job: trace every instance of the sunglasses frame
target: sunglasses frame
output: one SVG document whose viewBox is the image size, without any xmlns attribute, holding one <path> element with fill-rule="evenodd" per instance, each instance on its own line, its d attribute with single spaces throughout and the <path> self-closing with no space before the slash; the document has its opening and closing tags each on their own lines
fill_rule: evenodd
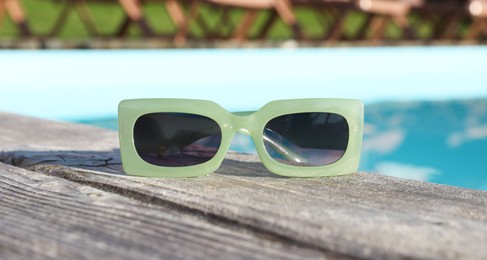
<svg viewBox="0 0 487 260">
<path fill-rule="evenodd" d="M 363 104 L 360 100 L 348 99 L 336 99 L 318 98 L 316 99 L 298 99 L 271 101 L 256 112 L 242 113 L 233 113 L 229 112 L 215 102 L 205 100 L 183 99 L 134 99 L 121 101 L 118 110 L 120 149 L 123 167 L 128 175 L 152 177 L 194 177 L 208 174 L 217 170 L 223 161 L 236 132 L 245 128 L 250 134 L 255 144 L 257 152 L 264 166 L 270 171 L 278 175 L 290 177 L 316 177 L 342 175 L 352 173 L 357 171 L 360 158 L 363 130 L 363 117 L 364 111 Z M 154 165 L 145 161 L 138 155 L 134 142 L 134 127 L 137 119 L 143 115 L 152 113 L 186 113 L 204 116 L 213 120 L 220 126 L 222 135 L 220 147 L 214 157 L 208 161 L 197 165 L 188 166 L 170 167 Z M 263 137 L 265 125 L 272 119 L 283 115 L 309 112 L 321 112 L 338 114 L 345 118 L 349 127 L 349 136 L 348 145 L 342 157 L 333 163 L 322 166 L 295 166 L 281 163 L 273 159 L 267 152 L 264 146 Z"/>
</svg>

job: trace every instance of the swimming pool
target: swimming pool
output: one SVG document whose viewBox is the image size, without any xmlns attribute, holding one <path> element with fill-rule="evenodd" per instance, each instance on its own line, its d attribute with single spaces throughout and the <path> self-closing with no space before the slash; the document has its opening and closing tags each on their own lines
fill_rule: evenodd
<svg viewBox="0 0 487 260">
<path fill-rule="evenodd" d="M 270 100 L 290 98 L 323 97 L 342 97 L 363 99 L 366 104 L 366 127 L 361 170 L 458 186 L 487 190 L 487 163 L 483 162 L 483 151 L 487 146 L 487 106 L 482 98 L 487 97 L 483 62 L 487 57 L 487 47 L 460 47 L 337 48 L 319 49 L 201 50 L 93 51 L 0 51 L 1 92 L 0 110 L 53 119 L 95 123 L 115 121 L 117 104 L 121 99 L 148 97 L 168 97 L 208 99 L 216 101 L 231 111 L 257 109 Z M 243 150 L 249 143 L 243 139 L 238 141 Z"/>
</svg>

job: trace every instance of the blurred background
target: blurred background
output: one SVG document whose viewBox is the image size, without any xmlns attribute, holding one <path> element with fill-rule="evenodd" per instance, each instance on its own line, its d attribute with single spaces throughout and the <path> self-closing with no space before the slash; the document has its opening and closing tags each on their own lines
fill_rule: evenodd
<svg viewBox="0 0 487 260">
<path fill-rule="evenodd" d="M 293 98 L 359 98 L 366 104 L 364 143 L 360 170 L 368 172 L 477 189 L 487 190 L 487 164 L 484 159 L 487 146 L 487 91 L 485 61 L 487 57 L 487 0 L 182 0 L 143 1 L 129 0 L 0 0 L 0 111 L 10 112 L 50 119 L 91 124 L 112 129 L 117 129 L 116 107 L 120 100 L 130 98 L 196 98 L 214 100 L 231 111 L 257 109 L 271 100 Z M 234 140 L 233 150 L 253 153 L 251 140 L 241 136 Z"/>
</svg>

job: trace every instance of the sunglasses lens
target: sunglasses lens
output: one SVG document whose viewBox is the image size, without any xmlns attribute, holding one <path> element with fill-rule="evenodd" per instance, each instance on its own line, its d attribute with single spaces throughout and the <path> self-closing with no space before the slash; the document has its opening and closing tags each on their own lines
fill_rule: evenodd
<svg viewBox="0 0 487 260">
<path fill-rule="evenodd" d="M 221 139 L 221 129 L 215 121 L 207 117 L 199 115 L 182 113 L 152 113 L 141 116 L 137 120 L 134 127 L 134 140 L 136 151 L 143 160 L 151 164 L 161 166 L 168 166 L 172 167 L 197 165 L 208 161 L 214 157 L 220 147 Z"/>
<path fill-rule="evenodd" d="M 302 166 L 321 166 L 330 164 L 339 160 L 344 154 L 348 144 L 349 138 L 349 128 L 346 119 L 338 114 L 330 113 L 314 112 L 316 113 L 302 113 L 290 114 L 277 117 L 269 121 L 264 128 L 264 144 L 267 151 L 272 158 L 284 164 Z"/>
</svg>

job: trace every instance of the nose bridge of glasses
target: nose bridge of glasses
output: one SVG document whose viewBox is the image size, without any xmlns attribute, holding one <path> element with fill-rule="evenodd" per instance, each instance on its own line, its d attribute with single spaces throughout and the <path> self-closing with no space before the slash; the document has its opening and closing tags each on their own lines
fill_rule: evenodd
<svg viewBox="0 0 487 260">
<path fill-rule="evenodd" d="M 232 126 L 235 132 L 243 129 L 249 131 L 251 130 L 254 119 L 254 115 L 255 111 L 244 111 L 242 112 L 233 112 L 232 115 Z"/>
</svg>

